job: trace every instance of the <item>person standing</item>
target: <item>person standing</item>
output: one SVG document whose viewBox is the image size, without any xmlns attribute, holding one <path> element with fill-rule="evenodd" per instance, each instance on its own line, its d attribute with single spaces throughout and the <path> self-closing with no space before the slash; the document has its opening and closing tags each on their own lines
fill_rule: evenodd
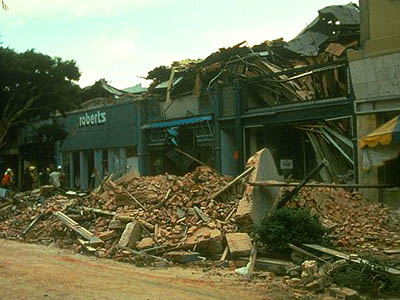
<svg viewBox="0 0 400 300">
<path fill-rule="evenodd" d="M 12 169 L 8 168 L 4 174 L 3 175 L 1 183 L 4 188 L 9 189 L 12 187 L 13 183 L 13 174 Z"/>
<path fill-rule="evenodd" d="M 31 179 L 31 187 L 32 189 L 36 189 L 39 188 L 39 178 L 37 170 L 38 169 L 34 166 L 30 166 L 29 169 L 29 175 Z"/>
<path fill-rule="evenodd" d="M 62 168 L 63 167 L 59 166 L 58 165 L 57 170 L 56 170 L 50 173 L 49 178 L 50 184 L 51 184 L 55 187 L 60 188 L 61 184 L 61 181 L 63 177 Z"/>
</svg>

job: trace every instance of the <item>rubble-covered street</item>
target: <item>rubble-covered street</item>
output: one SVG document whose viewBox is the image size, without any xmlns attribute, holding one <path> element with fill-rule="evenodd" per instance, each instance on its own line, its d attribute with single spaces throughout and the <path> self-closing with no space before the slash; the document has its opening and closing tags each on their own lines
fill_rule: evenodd
<svg viewBox="0 0 400 300">
<path fill-rule="evenodd" d="M 189 280 L 186 276 L 192 270 L 195 275 L 210 280 L 210 276 L 223 285 L 253 286 L 253 293 L 259 296 L 269 297 L 266 291 L 278 289 L 286 291 L 279 296 L 275 294 L 272 299 L 282 299 L 286 297 L 317 299 L 332 293 L 338 287 L 334 282 L 332 272 L 345 265 L 360 264 L 372 265 L 375 261 L 363 260 L 363 254 L 386 264 L 386 272 L 399 277 L 400 253 L 400 212 L 395 209 L 368 202 L 359 193 L 347 192 L 342 188 L 306 187 L 287 203 L 287 207 L 307 209 L 320 219 L 332 241 L 332 246 L 342 253 L 319 245 L 289 245 L 290 251 L 274 251 L 255 234 L 251 219 L 246 215 L 244 207 L 253 207 L 257 198 L 255 191 L 260 188 L 249 185 L 249 180 L 258 181 L 265 151 L 259 151 L 249 162 L 248 170 L 235 179 L 220 175 L 206 166 L 198 167 L 194 172 L 181 176 L 167 174 L 150 177 L 139 177 L 132 172 L 114 181 L 108 176 L 95 191 L 88 193 L 65 191 L 49 186 L 43 186 L 39 189 L 16 194 L 11 198 L 0 200 L 0 234 L 6 244 L 12 240 L 67 249 L 80 254 L 129 263 L 127 266 L 143 267 L 176 275 Z M 279 201 L 289 188 L 281 188 L 275 201 Z M 75 258 L 65 259 L 64 263 L 76 264 Z M 30 245 L 21 243 L 22 248 L 30 249 Z M 106 291 L 104 298 L 108 297 L 110 290 Z M 180 271 L 181 266 L 185 268 L 184 274 Z M 9 256 L 2 252 L 2 257 Z"/>
<path fill-rule="evenodd" d="M 161 268 L 140 268 L 130 265 L 83 256 L 78 256 L 72 252 L 52 247 L 44 247 L 28 244 L 22 245 L 17 242 L 0 240 L 0 299 L 68 299 L 81 300 L 88 299 L 121 300 L 135 299 L 139 300 L 170 299 L 191 299 L 196 300 L 227 299 L 245 299 L 249 297 L 256 300 L 267 299 L 275 299 L 268 296 L 280 295 L 279 285 L 272 286 L 268 289 L 257 284 L 245 282 L 223 270 L 209 271 L 202 268 L 185 268 L 181 267 Z"/>
</svg>

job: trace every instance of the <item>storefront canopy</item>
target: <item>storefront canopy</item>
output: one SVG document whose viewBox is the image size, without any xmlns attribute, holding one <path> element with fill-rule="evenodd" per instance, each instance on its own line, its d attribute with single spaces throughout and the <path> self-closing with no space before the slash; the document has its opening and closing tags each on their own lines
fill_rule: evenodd
<svg viewBox="0 0 400 300">
<path fill-rule="evenodd" d="M 360 139 L 359 145 L 362 150 L 362 165 L 364 169 L 368 169 L 371 167 L 376 167 L 384 165 L 385 162 L 391 160 L 395 158 L 399 155 L 400 151 L 400 130 L 399 115 L 386 123 L 379 127 L 369 134 L 365 136 Z"/>
<path fill-rule="evenodd" d="M 360 148 L 368 147 L 372 148 L 379 145 L 400 144 L 400 129 L 399 116 L 396 117 L 387 122 L 376 129 L 368 135 L 361 138 L 359 144 Z"/>
<path fill-rule="evenodd" d="M 162 128 L 172 127 L 185 125 L 199 123 L 204 121 L 208 121 L 212 120 L 212 116 L 196 116 L 198 117 L 185 118 L 173 120 L 163 121 L 159 122 L 155 122 L 143 125 L 141 128 L 143 129 Z"/>
</svg>

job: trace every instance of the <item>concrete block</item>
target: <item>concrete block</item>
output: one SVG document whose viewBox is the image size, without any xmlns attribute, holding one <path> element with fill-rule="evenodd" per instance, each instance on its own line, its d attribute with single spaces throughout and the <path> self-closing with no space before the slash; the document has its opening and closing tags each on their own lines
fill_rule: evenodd
<svg viewBox="0 0 400 300">
<path fill-rule="evenodd" d="M 155 243 L 153 239 L 149 237 L 145 237 L 147 238 L 144 238 L 136 244 L 136 248 L 139 250 L 147 249 L 150 248 L 154 247 Z"/>
<path fill-rule="evenodd" d="M 185 244 L 185 248 L 192 249 L 196 244 L 196 251 L 207 254 L 215 254 L 222 253 L 223 249 L 222 244 L 222 236 L 221 232 L 217 229 L 212 229 L 208 227 L 204 226 L 199 228 L 190 235 L 186 240 Z"/>
<path fill-rule="evenodd" d="M 351 300 L 359 300 L 360 298 L 359 293 L 356 291 L 349 288 L 343 287 L 344 288 L 335 287 L 331 287 L 330 290 L 330 295 L 336 298 L 336 299 Z"/>
<path fill-rule="evenodd" d="M 262 220 L 266 213 L 272 208 L 276 198 L 278 197 L 280 188 L 276 187 L 250 186 L 247 186 L 243 198 L 251 202 L 251 218 L 254 224 L 258 226 L 261 225 Z M 266 147 L 250 157 L 247 163 L 248 167 L 254 166 L 255 168 L 249 177 L 249 181 L 259 181 L 274 180 L 281 181 L 284 179 L 279 174 L 276 167 L 274 159 L 270 151 Z"/>
<path fill-rule="evenodd" d="M 226 236 L 227 243 L 230 251 L 230 255 L 233 256 L 246 256 L 250 255 L 250 254 L 252 247 L 251 239 L 247 233 L 227 233 Z"/>
<path fill-rule="evenodd" d="M 122 247 L 127 247 L 134 248 L 136 244 L 141 238 L 141 228 L 140 224 L 136 221 L 127 224 L 124 231 L 121 236 L 120 240 L 119 241 L 119 246 Z"/>
</svg>

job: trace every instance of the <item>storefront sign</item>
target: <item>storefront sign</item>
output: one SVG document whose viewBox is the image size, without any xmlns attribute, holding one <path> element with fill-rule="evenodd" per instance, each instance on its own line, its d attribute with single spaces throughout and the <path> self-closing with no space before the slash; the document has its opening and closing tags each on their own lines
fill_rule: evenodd
<svg viewBox="0 0 400 300">
<path fill-rule="evenodd" d="M 280 162 L 280 166 L 281 170 L 289 170 L 293 169 L 293 160 L 291 159 L 281 159 Z"/>
<path fill-rule="evenodd" d="M 85 115 L 81 116 L 79 116 L 79 127 L 90 126 L 97 125 L 105 123 L 107 119 L 106 116 L 106 112 L 102 112 L 98 111 L 96 113 L 92 113 L 92 114 L 85 113 Z"/>
</svg>

